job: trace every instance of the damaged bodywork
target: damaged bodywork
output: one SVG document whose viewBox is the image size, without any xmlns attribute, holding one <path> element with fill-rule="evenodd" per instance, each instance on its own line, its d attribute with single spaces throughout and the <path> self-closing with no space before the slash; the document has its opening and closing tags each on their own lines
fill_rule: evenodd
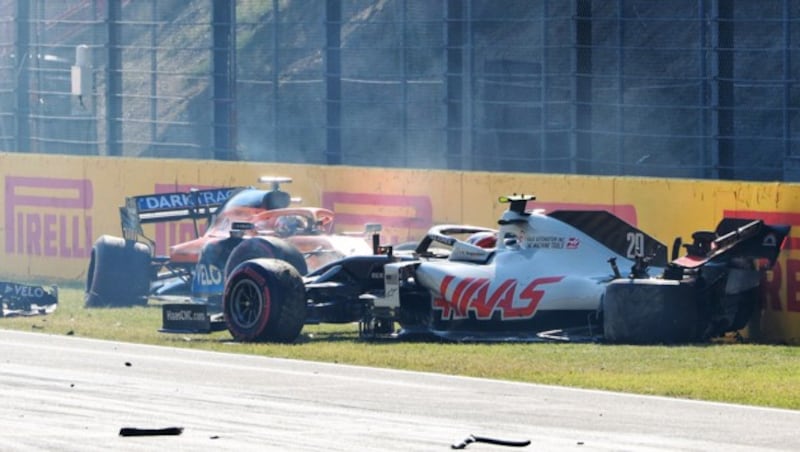
<svg viewBox="0 0 800 452">
<path fill-rule="evenodd" d="M 569 340 L 577 330 L 582 338 L 630 343 L 668 343 L 701 341 L 743 328 L 758 305 L 758 293 L 762 272 L 775 263 L 790 227 L 768 224 L 760 220 L 723 219 L 713 231 L 697 231 L 686 246 L 677 239 L 669 257 L 667 246 L 607 211 L 543 211 L 526 209 L 535 197 L 514 195 L 499 199 L 509 206 L 498 221 L 498 229 L 463 225 L 434 225 L 414 249 L 400 251 L 374 245 L 375 254 L 349 257 L 325 265 L 303 276 L 284 262 L 272 259 L 247 260 L 233 268 L 226 281 L 221 312 L 209 310 L 207 305 L 164 305 L 164 332 L 204 332 L 226 328 L 236 340 L 294 342 L 305 323 L 329 322 L 334 323 L 359 322 L 362 337 L 427 337 L 458 341 L 510 341 Z"/>
<path fill-rule="evenodd" d="M 44 286 L 13 282 L 0 281 L 0 317 L 27 316 L 49 314 L 56 310 L 58 303 L 58 290 L 57 286 L 53 285 L 48 288 Z"/>
</svg>

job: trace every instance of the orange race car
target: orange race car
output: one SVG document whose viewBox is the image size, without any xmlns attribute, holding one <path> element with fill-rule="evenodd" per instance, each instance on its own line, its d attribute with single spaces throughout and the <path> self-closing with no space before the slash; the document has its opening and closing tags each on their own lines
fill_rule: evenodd
<svg viewBox="0 0 800 452">
<path fill-rule="evenodd" d="M 334 234 L 335 213 L 330 210 L 317 207 L 299 207 L 287 192 L 280 190 L 280 184 L 292 182 L 288 177 L 262 177 L 258 181 L 272 185 L 269 189 L 249 187 L 227 187 L 176 193 L 153 194 L 128 197 L 120 212 L 123 237 L 104 235 L 98 238 L 93 247 L 87 274 L 85 301 L 86 307 L 143 305 L 152 297 L 173 299 L 177 297 L 214 304 L 220 303 L 226 277 L 242 261 L 263 257 L 277 258 L 289 262 L 302 275 L 327 263 L 347 256 L 373 254 L 373 246 L 367 240 L 366 233 L 379 230 L 379 226 L 368 226 L 362 234 Z M 155 256 L 155 242 L 144 234 L 142 224 L 193 220 L 197 238 L 171 247 L 168 256 Z M 201 234 L 199 222 L 206 220 L 206 231 Z"/>
</svg>

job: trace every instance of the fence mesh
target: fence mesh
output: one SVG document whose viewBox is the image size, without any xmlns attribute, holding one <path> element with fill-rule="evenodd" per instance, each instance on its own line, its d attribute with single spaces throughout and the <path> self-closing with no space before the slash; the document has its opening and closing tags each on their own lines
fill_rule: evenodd
<svg viewBox="0 0 800 452">
<path fill-rule="evenodd" d="M 729 1 L 725 0 L 536 0 L 279 0 L 0 0 L 0 149 L 7 151 L 168 158 L 217 159 L 444 169 L 800 181 L 800 0 Z M 88 49 L 89 86 L 75 95 L 75 68 L 79 45 Z"/>
</svg>

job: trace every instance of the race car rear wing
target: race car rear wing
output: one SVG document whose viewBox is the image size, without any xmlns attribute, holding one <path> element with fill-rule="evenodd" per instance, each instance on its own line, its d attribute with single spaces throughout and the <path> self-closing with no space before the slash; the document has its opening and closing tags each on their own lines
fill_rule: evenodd
<svg viewBox="0 0 800 452">
<path fill-rule="evenodd" d="M 760 258 L 766 260 L 767 268 L 771 268 L 775 263 L 791 228 L 787 225 L 777 225 L 767 224 L 761 220 L 755 220 L 732 218 L 723 218 L 714 231 L 698 231 L 692 235 L 693 243 L 681 245 L 687 252 L 685 256 L 673 259 L 673 265 L 689 269 L 697 268 L 713 260 L 725 257 L 744 257 L 754 259 Z M 675 250 L 681 246 L 680 239 L 676 239 Z"/>
<path fill-rule="evenodd" d="M 152 243 L 144 234 L 142 228 L 142 224 L 170 222 L 190 219 L 195 221 L 195 229 L 198 236 L 197 220 L 210 218 L 222 204 L 242 187 L 226 187 L 185 192 L 162 193 L 127 197 L 124 206 L 120 207 L 120 213 L 122 233 L 125 239 L 136 241 L 141 237 Z"/>
</svg>

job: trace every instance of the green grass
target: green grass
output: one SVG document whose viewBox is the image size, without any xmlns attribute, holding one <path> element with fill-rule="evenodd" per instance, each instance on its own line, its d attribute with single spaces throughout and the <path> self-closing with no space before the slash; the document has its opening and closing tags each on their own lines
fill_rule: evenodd
<svg viewBox="0 0 800 452">
<path fill-rule="evenodd" d="M 254 344 L 234 343 L 227 332 L 204 335 L 170 335 L 157 332 L 161 319 L 160 306 L 113 309 L 85 309 L 82 303 L 82 291 L 63 287 L 60 291 L 60 304 L 55 313 L 45 316 L 0 319 L 0 328 L 21 330 L 141 343 L 277 357 L 421 371 L 528 382 L 754 405 L 800 409 L 800 347 L 727 343 L 681 346 L 616 346 L 597 344 L 538 343 L 534 344 L 468 344 L 404 342 L 366 342 L 358 339 L 356 325 L 310 325 L 305 328 L 301 339 L 295 344 Z"/>
</svg>

